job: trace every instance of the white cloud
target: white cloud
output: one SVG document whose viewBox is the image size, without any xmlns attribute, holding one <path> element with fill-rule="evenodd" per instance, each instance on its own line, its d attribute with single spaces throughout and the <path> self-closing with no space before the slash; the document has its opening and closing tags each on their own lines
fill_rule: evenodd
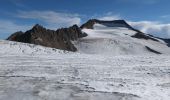
<svg viewBox="0 0 170 100">
<path fill-rule="evenodd" d="M 17 16 L 17 17 L 27 19 L 33 19 L 41 21 L 45 23 L 46 23 L 48 28 L 56 28 L 54 29 L 61 27 L 66 27 L 70 26 L 74 24 L 80 24 L 81 20 L 82 19 L 80 19 L 78 14 L 60 13 L 61 12 L 47 11 L 27 11 L 29 12 L 24 11 L 20 11 Z"/>
<path fill-rule="evenodd" d="M 98 18 L 101 20 L 116 20 L 120 19 L 120 17 L 116 15 L 111 15 L 113 16 L 106 16 Z"/>
<path fill-rule="evenodd" d="M 31 26 L 27 25 L 19 25 L 11 21 L 7 20 L 0 20 L 0 24 L 1 22 L 0 27 L 0 38 L 6 38 L 11 34 L 18 31 L 25 31 L 31 28 Z"/>
<path fill-rule="evenodd" d="M 101 15 L 103 16 L 99 15 L 97 17 L 98 19 L 103 20 L 117 20 L 121 18 L 120 15 L 116 14 L 118 15 L 116 15 L 111 12 L 106 12 L 108 13 Z"/>
<path fill-rule="evenodd" d="M 134 27 L 146 33 L 154 35 L 159 37 L 170 38 L 170 24 L 165 24 L 158 22 L 147 21 L 143 21 L 135 22 L 129 21 L 128 23 Z"/>
<path fill-rule="evenodd" d="M 170 18 L 170 15 L 162 15 L 164 16 L 159 16 L 162 18 Z"/>
</svg>

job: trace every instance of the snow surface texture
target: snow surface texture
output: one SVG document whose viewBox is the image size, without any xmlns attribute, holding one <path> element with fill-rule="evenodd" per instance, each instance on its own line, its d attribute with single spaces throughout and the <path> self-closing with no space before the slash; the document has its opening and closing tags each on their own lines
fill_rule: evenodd
<svg viewBox="0 0 170 100">
<path fill-rule="evenodd" d="M 124 28 L 117 27 L 113 28 L 109 28 L 101 25 L 95 25 L 95 30 L 87 29 L 82 29 L 89 34 L 89 36 L 80 40 L 80 41 L 76 43 L 79 50 L 77 53 L 67 52 L 60 50 L 30 44 L 14 42 L 5 41 L 1 40 L 0 43 L 0 100 L 170 100 L 170 56 L 166 55 L 169 53 L 169 48 L 162 42 L 157 42 L 149 40 L 143 40 L 132 38 L 129 36 L 135 34 L 135 32 Z M 164 55 L 157 55 L 151 52 L 147 51 L 144 47 L 146 45 L 151 48 L 160 52 Z"/>
<path fill-rule="evenodd" d="M 107 27 L 103 25 L 99 24 L 95 24 L 94 27 L 94 29 L 85 29 L 81 30 L 88 34 L 88 36 L 82 39 L 81 39 L 76 43 L 75 44 L 78 49 L 80 53 L 94 54 L 113 55 L 150 55 L 154 54 L 147 50 L 145 46 L 150 47 L 150 48 L 163 54 L 170 54 L 170 49 L 163 41 L 159 40 L 160 42 L 155 41 L 151 40 L 139 39 L 130 37 L 136 34 L 136 32 L 127 28 L 123 27 Z"/>
<path fill-rule="evenodd" d="M 53 48 L 49 48 L 42 46 L 31 44 L 24 43 L 14 42 L 10 41 L 0 40 L 0 54 L 27 54 L 31 55 L 38 54 L 50 54 L 65 53 L 70 53 L 67 51 L 60 50 Z"/>
</svg>

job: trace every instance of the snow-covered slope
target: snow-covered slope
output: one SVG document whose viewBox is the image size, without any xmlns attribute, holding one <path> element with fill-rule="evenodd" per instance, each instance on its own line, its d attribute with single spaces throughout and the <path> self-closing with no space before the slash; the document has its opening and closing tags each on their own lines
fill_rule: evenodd
<svg viewBox="0 0 170 100">
<path fill-rule="evenodd" d="M 170 49 L 162 40 L 158 39 L 157 40 L 159 41 L 154 41 L 150 39 L 146 40 L 147 39 L 140 39 L 131 37 L 137 33 L 137 32 L 127 27 L 118 27 L 109 25 L 109 26 L 104 25 L 96 23 L 95 25 L 94 23 L 93 29 L 87 29 L 85 28 L 81 30 L 89 35 L 88 36 L 81 39 L 76 43 L 75 44 L 79 51 L 79 52 L 83 53 L 94 54 L 120 55 L 151 55 L 156 53 L 149 51 L 147 47 L 163 54 L 170 54 Z"/>
<path fill-rule="evenodd" d="M 6 55 L 11 54 L 15 54 L 19 55 L 26 54 L 30 55 L 30 54 L 32 55 L 37 54 L 41 54 L 39 55 L 44 54 L 51 54 L 66 53 L 72 53 L 70 52 L 61 50 L 53 48 L 50 48 L 42 46 L 31 44 L 16 42 L 8 41 L 4 40 L 0 40 L 0 54 L 8 54 Z"/>
<path fill-rule="evenodd" d="M 12 54 L 5 52 L 6 48 L 0 50 L 0 100 L 169 100 L 170 96 L 170 56 L 161 55 L 143 56 L 144 55 L 136 56 L 129 56 L 95 55 L 84 54 L 74 53 L 68 53 L 64 54 L 56 52 L 56 54 L 53 53 L 53 50 L 49 49 L 47 54 L 41 52 L 41 54 L 35 53 L 34 54 L 30 53 L 18 53 L 20 49 L 18 45 L 22 45 L 22 47 L 26 48 L 30 48 L 28 45 L 17 43 L 14 49 L 13 44 L 11 48 L 14 52 Z M 6 42 L 1 43 L 1 47 L 8 47 L 7 44 L 11 45 L 12 43 Z M 41 47 L 43 52 L 45 48 Z"/>
</svg>

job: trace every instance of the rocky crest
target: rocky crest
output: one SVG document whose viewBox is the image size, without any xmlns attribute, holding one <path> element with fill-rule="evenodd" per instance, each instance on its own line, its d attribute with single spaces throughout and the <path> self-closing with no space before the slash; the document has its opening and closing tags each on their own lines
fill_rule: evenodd
<svg viewBox="0 0 170 100">
<path fill-rule="evenodd" d="M 125 22 L 127 21 L 121 20 L 116 20 L 110 21 L 106 21 L 94 19 L 91 19 L 89 20 L 79 28 L 82 28 L 93 29 L 94 24 L 98 23 L 96 24 L 102 24 L 109 27 L 126 27 L 134 30 L 136 29 L 134 29 L 127 23 Z"/>
<path fill-rule="evenodd" d="M 145 35 L 147 34 L 141 33 L 136 33 L 135 35 L 131 36 L 131 37 L 135 38 L 148 40 L 149 39 L 154 41 L 158 41 L 158 40 L 150 36 Z"/>
<path fill-rule="evenodd" d="M 129 29 L 138 32 L 136 33 L 140 33 L 144 34 L 144 33 L 136 29 L 131 26 L 124 20 L 119 20 L 107 21 L 95 19 L 91 19 L 89 20 L 84 24 L 80 27 L 81 29 L 85 28 L 89 29 L 93 29 L 94 27 L 93 28 L 94 24 L 100 24 L 104 25 L 108 27 L 125 27 Z"/>
<path fill-rule="evenodd" d="M 21 32 L 17 32 L 13 34 L 9 37 L 8 36 L 7 40 L 21 42 L 35 44 L 44 46 L 49 47 L 65 50 L 72 51 L 74 52 L 77 51 L 77 48 L 73 45 L 71 41 L 74 41 L 79 39 L 80 38 L 87 36 L 87 34 L 82 32 L 80 28 L 76 25 L 74 25 L 68 28 L 63 28 L 56 30 L 57 31 L 47 29 L 37 24 L 32 29 L 25 32 L 26 33 Z"/>
</svg>

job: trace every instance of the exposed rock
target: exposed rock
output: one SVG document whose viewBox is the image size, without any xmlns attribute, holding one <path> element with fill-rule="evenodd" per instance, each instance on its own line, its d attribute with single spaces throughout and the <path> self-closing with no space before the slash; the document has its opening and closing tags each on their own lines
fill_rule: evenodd
<svg viewBox="0 0 170 100">
<path fill-rule="evenodd" d="M 156 54 L 163 54 L 159 52 L 155 50 L 154 50 L 147 46 L 145 46 L 147 50 Z"/>
<path fill-rule="evenodd" d="M 130 37 L 141 39 L 145 39 L 148 40 L 149 39 L 155 41 L 159 41 L 157 39 L 150 37 L 152 36 L 147 36 L 146 34 L 142 33 L 137 33 L 134 35 Z"/>
<path fill-rule="evenodd" d="M 9 37 L 8 36 L 7 40 L 15 41 L 19 41 L 20 40 L 20 36 L 24 34 L 22 31 L 18 31 L 20 32 L 17 32 L 13 34 Z"/>
<path fill-rule="evenodd" d="M 7 40 L 14 41 L 16 41 L 21 42 L 34 44 L 41 45 L 54 48 L 65 50 L 72 51 L 77 51 L 77 48 L 73 45 L 71 41 L 74 41 L 79 39 L 80 38 L 87 36 L 87 34 L 86 33 L 82 33 L 80 28 L 76 25 L 74 25 L 71 27 L 67 28 L 63 28 L 56 30 L 57 31 L 47 29 L 37 24 L 31 30 L 24 32 L 26 33 L 21 32 L 17 32 L 11 35 Z"/>
<path fill-rule="evenodd" d="M 89 29 L 93 29 L 94 24 L 99 20 L 93 19 L 91 19 L 88 21 L 80 27 L 81 29 L 85 28 Z"/>
</svg>

